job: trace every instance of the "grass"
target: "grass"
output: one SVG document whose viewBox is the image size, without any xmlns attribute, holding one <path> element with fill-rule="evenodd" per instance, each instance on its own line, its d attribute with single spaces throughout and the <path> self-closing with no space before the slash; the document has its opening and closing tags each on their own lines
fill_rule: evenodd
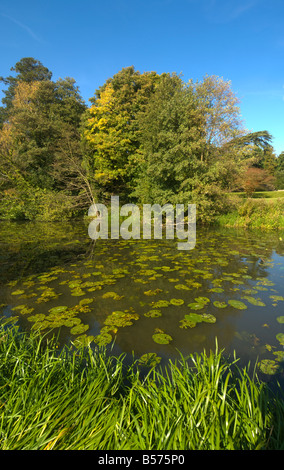
<svg viewBox="0 0 284 470">
<path fill-rule="evenodd" d="M 284 449 L 284 408 L 283 399 L 273 392 L 254 375 L 251 379 L 247 369 L 239 370 L 235 360 L 230 363 L 224 359 L 222 352 L 215 351 L 208 354 L 191 355 L 187 361 L 183 356 L 178 363 L 169 363 L 165 370 L 155 368 L 143 375 L 135 363 L 126 367 L 122 357 L 111 357 L 103 350 L 65 348 L 59 351 L 54 340 L 48 340 L 37 333 L 21 332 L 17 326 L 8 327 L 2 322 L 0 332 L 0 450 L 7 450 L 223 450 Z"/>
<path fill-rule="evenodd" d="M 284 198 L 266 198 L 254 199 L 250 198 L 244 199 L 235 195 L 230 197 L 231 204 L 231 208 L 228 212 L 217 217 L 215 221 L 217 225 L 239 228 L 248 228 L 266 230 L 280 230 L 284 229 Z M 280 193 L 284 195 L 284 191 Z"/>
<path fill-rule="evenodd" d="M 284 196 L 284 190 L 280 190 L 278 191 L 257 191 L 253 193 L 250 197 L 253 198 L 263 198 L 267 199 L 276 198 L 283 198 Z M 234 192 L 236 193 L 232 193 L 244 198 L 247 198 L 247 196 L 245 192 Z"/>
</svg>

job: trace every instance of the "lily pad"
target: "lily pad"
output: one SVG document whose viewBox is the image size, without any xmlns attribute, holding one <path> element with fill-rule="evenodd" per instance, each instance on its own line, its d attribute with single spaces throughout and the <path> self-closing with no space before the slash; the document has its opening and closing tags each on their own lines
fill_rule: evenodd
<svg viewBox="0 0 284 470">
<path fill-rule="evenodd" d="M 170 302 L 173 306 L 174 305 L 179 306 L 184 304 L 184 300 L 182 299 L 171 299 Z"/>
<path fill-rule="evenodd" d="M 244 296 L 243 298 L 247 300 L 250 304 L 258 306 L 262 306 L 264 307 L 266 306 L 264 302 L 261 301 L 261 299 L 259 299 L 249 296 Z"/>
<path fill-rule="evenodd" d="M 66 306 L 56 306 L 58 307 L 54 307 L 50 309 L 49 310 L 50 314 L 56 314 L 54 315 L 60 314 L 67 310 L 69 308 Z"/>
<path fill-rule="evenodd" d="M 21 295 L 25 293 L 25 291 L 23 290 L 18 289 L 18 290 L 12 292 L 11 295 Z"/>
<path fill-rule="evenodd" d="M 153 302 L 152 304 L 153 308 L 159 308 L 157 309 L 161 308 L 166 307 L 168 306 L 170 302 L 166 300 L 160 300 L 156 302 Z"/>
<path fill-rule="evenodd" d="M 280 324 L 284 324 L 284 316 L 279 316 L 278 318 L 277 316 L 277 320 Z"/>
<path fill-rule="evenodd" d="M 284 360 L 284 351 L 276 351 L 272 353 L 276 356 L 276 360 L 279 362 L 283 362 Z"/>
<path fill-rule="evenodd" d="M 155 333 L 152 337 L 155 342 L 159 344 L 168 344 L 172 341 L 172 337 L 169 335 L 165 333 Z"/>
<path fill-rule="evenodd" d="M 81 334 L 85 332 L 85 331 L 89 329 L 89 325 L 82 324 L 78 324 L 80 325 L 77 325 L 71 328 L 70 333 L 74 335 Z"/>
<path fill-rule="evenodd" d="M 266 374 L 267 375 L 275 375 L 278 371 L 279 373 L 279 366 L 276 361 L 267 359 L 264 359 L 258 363 L 258 366 L 262 373 Z"/>
<path fill-rule="evenodd" d="M 228 300 L 228 304 L 237 309 L 242 310 L 247 309 L 247 307 L 242 301 L 234 300 Z"/>
<path fill-rule="evenodd" d="M 189 307 L 194 310 L 199 310 L 204 308 L 204 303 L 200 303 L 194 302 L 189 304 L 188 303 L 188 307 Z"/>
<path fill-rule="evenodd" d="M 195 298 L 195 300 L 197 303 L 201 303 L 206 304 L 210 302 L 210 299 L 206 297 L 197 297 L 199 298 Z"/>
<path fill-rule="evenodd" d="M 76 348 L 85 347 L 89 346 L 92 341 L 94 341 L 95 337 L 91 335 L 81 334 L 83 335 L 78 336 L 73 342 L 73 343 Z"/>
<path fill-rule="evenodd" d="M 148 296 L 151 296 L 156 295 L 161 292 L 162 292 L 162 289 L 156 288 L 158 289 L 152 290 L 144 291 L 144 294 Z"/>
<path fill-rule="evenodd" d="M 110 343 L 112 342 L 112 335 L 106 332 L 104 332 L 94 337 L 94 342 L 99 346 L 105 346 Z"/>
<path fill-rule="evenodd" d="M 140 316 L 138 314 L 124 311 L 114 311 L 113 313 L 108 316 L 104 322 L 104 324 L 108 326 L 119 327 L 131 326 L 133 324 L 133 320 L 137 320 Z"/>
<path fill-rule="evenodd" d="M 280 342 L 279 343 L 284 346 L 284 333 L 279 333 L 276 335 L 276 339 Z"/>
<path fill-rule="evenodd" d="M 227 307 L 227 304 L 225 302 L 219 301 L 215 301 L 214 300 L 213 305 L 218 308 L 223 308 Z"/>
<path fill-rule="evenodd" d="M 183 284 L 178 284 L 174 286 L 177 290 L 190 290 L 190 287 L 187 286 Z"/>
<path fill-rule="evenodd" d="M 216 321 L 216 317 L 214 315 L 207 313 L 203 313 L 202 316 L 202 321 L 208 323 L 215 323 Z"/>
<path fill-rule="evenodd" d="M 81 296 L 85 295 L 85 293 L 82 289 L 78 288 L 71 290 L 71 295 L 74 296 Z"/>
<path fill-rule="evenodd" d="M 161 310 L 156 310 L 158 309 L 154 310 L 154 309 L 144 314 L 144 316 L 154 318 L 162 316 L 162 314 Z"/>
<path fill-rule="evenodd" d="M 272 296 L 268 296 L 275 301 L 284 301 L 284 297 L 282 296 L 274 295 L 270 295 Z"/>
<path fill-rule="evenodd" d="M 123 298 L 123 296 L 118 296 L 120 295 L 115 292 L 105 292 L 107 293 L 103 294 L 102 298 L 113 298 L 115 300 L 119 300 Z"/>
<path fill-rule="evenodd" d="M 45 314 L 37 314 L 33 315 L 27 318 L 29 320 L 27 321 L 34 322 L 43 321 L 45 318 L 46 317 Z"/>
<path fill-rule="evenodd" d="M 148 367 L 154 367 L 161 362 L 161 357 L 157 356 L 157 354 L 155 353 L 147 353 L 143 355 L 142 355 L 138 361 L 139 364 Z"/>
</svg>

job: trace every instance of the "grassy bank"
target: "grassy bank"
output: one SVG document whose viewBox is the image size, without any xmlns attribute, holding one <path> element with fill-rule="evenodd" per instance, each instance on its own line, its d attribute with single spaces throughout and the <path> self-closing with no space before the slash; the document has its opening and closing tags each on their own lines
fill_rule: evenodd
<svg viewBox="0 0 284 470">
<path fill-rule="evenodd" d="M 215 222 L 218 225 L 229 227 L 241 228 L 247 228 L 267 230 L 271 230 L 284 229 L 284 198 L 254 198 L 243 199 L 236 195 L 231 197 L 230 210 L 223 214 L 216 217 Z"/>
<path fill-rule="evenodd" d="M 284 198 L 284 190 L 279 190 L 277 191 L 255 191 L 251 196 L 251 198 L 255 199 L 255 198 L 259 199 L 259 198 L 263 199 L 264 198 L 266 199 Z M 247 197 L 246 193 L 242 192 L 233 193 L 243 198 L 247 198 Z"/>
<path fill-rule="evenodd" d="M 257 378 L 251 379 L 246 370 L 238 370 L 234 364 L 226 362 L 220 352 L 190 356 L 191 366 L 182 356 L 179 364 L 170 363 L 164 374 L 157 368 L 142 377 L 136 365 L 124 367 L 123 358 L 107 357 L 104 351 L 95 352 L 90 349 L 74 350 L 68 349 L 58 352 L 55 342 L 48 342 L 35 333 L 29 334 L 21 332 L 14 326 L 7 329 L 1 323 L 0 332 L 0 400 L 1 406 L 0 449 L 69 450 L 80 449 L 123 450 L 142 449 L 146 450 L 229 449 L 284 449 L 284 403 L 269 391 L 266 385 L 259 382 Z"/>
</svg>

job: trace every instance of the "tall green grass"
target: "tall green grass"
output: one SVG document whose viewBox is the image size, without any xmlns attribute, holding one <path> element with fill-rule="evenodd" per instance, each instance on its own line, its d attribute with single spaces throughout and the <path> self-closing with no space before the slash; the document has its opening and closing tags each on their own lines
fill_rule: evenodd
<svg viewBox="0 0 284 470">
<path fill-rule="evenodd" d="M 229 227 L 258 229 L 265 230 L 280 230 L 284 229 L 284 198 L 272 199 L 242 199 L 235 196 L 231 198 L 231 208 L 226 213 L 216 217 L 215 222 L 217 225 Z"/>
<path fill-rule="evenodd" d="M 123 357 L 108 356 L 104 350 L 65 348 L 59 351 L 56 347 L 56 339 L 50 340 L 35 333 L 21 332 L 16 326 L 8 327 L 1 323 L 0 331 L 0 449 L 5 450 L 142 450 L 201 450 L 242 449 L 284 449 L 284 406 L 282 398 L 272 392 L 254 376 L 250 377 L 246 369 L 238 370 L 236 361 L 227 362 L 221 351 L 192 355 L 187 360 L 182 355 L 178 363 L 170 362 L 164 370 L 156 368 L 143 375 L 135 361 L 130 367 L 124 364 Z"/>
</svg>

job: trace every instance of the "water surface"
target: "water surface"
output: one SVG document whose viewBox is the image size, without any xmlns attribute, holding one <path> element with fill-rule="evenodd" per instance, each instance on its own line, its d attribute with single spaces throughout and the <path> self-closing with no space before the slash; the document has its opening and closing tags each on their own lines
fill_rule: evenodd
<svg viewBox="0 0 284 470">
<path fill-rule="evenodd" d="M 15 318 L 23 328 L 59 331 L 62 343 L 106 345 L 116 354 L 125 353 L 131 357 L 161 361 L 178 358 L 180 352 L 186 355 L 193 352 L 215 350 L 216 342 L 229 355 L 235 351 L 243 364 L 258 362 L 261 366 L 260 373 L 267 378 L 276 372 L 281 378 L 284 347 L 284 234 L 277 232 L 270 233 L 223 229 L 197 229 L 197 241 L 195 249 L 190 251 L 179 251 L 175 240 L 99 240 L 95 242 L 88 237 L 88 223 L 81 221 L 59 223 L 0 223 L 0 309 L 2 315 Z"/>
</svg>

